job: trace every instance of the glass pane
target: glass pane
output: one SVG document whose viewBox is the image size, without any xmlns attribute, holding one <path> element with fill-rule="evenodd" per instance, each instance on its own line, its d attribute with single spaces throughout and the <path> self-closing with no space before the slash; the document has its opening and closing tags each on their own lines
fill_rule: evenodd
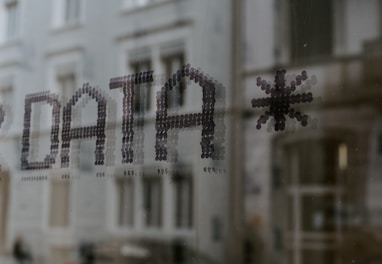
<svg viewBox="0 0 382 264">
<path fill-rule="evenodd" d="M 156 264 L 255 264 L 377 263 L 381 261 L 382 237 L 382 1 L 376 0 L 122 0 L 110 1 L 70 0 L 0 0 L 0 263 L 77 264 L 145 263 Z"/>
<path fill-rule="evenodd" d="M 51 186 L 51 194 L 50 199 L 51 203 L 50 208 L 50 227 L 64 227 L 68 226 L 69 222 L 69 209 L 70 199 L 69 192 L 70 183 L 65 180 L 60 181 L 52 181 Z"/>
<path fill-rule="evenodd" d="M 71 22 L 76 21 L 79 19 L 80 11 L 80 0 L 65 0 L 66 9 L 65 12 L 65 21 L 67 22 Z"/>
<path fill-rule="evenodd" d="M 175 195 L 175 224 L 177 228 L 192 228 L 193 218 L 193 185 L 191 176 L 175 175 L 173 178 L 174 191 Z"/>
<path fill-rule="evenodd" d="M 17 28 L 18 12 L 18 5 L 17 1 L 6 6 L 7 18 L 7 38 L 10 39 L 16 36 L 17 32 Z"/>
<path fill-rule="evenodd" d="M 118 179 L 116 182 L 117 186 L 118 202 L 119 202 L 118 211 L 118 222 L 120 226 L 125 227 L 130 227 L 133 225 L 134 221 L 134 189 L 133 180 L 131 179 Z"/>
<path fill-rule="evenodd" d="M 142 84 L 138 84 L 134 85 L 134 109 L 135 113 L 144 113 L 148 111 L 146 110 L 149 110 L 151 106 L 151 87 L 149 84 L 143 83 Z M 151 65 L 150 61 L 138 61 L 140 62 L 135 62 L 130 64 L 130 66 L 134 73 L 140 73 L 149 71 L 151 69 L 150 65 Z"/>
<path fill-rule="evenodd" d="M 335 203 L 334 196 L 332 195 L 304 195 L 302 199 L 302 213 L 301 217 L 302 223 L 302 227 L 303 231 L 310 232 L 331 232 L 335 231 L 336 225 L 336 221 L 338 221 L 338 213 L 334 207 Z"/>
<path fill-rule="evenodd" d="M 302 255 L 302 263 L 321 264 L 332 264 L 336 263 L 335 252 L 327 250 L 326 251 L 316 250 L 303 250 Z"/>
<path fill-rule="evenodd" d="M 292 58 L 297 61 L 303 61 L 305 62 L 310 59 L 314 59 L 331 56 L 332 52 L 332 42 L 333 20 L 332 1 L 328 0 L 319 1 L 291 0 L 290 3 L 290 11 L 289 15 L 291 19 L 290 23 L 291 27 L 291 48 Z"/>
<path fill-rule="evenodd" d="M 145 177 L 143 180 L 143 198 L 145 218 L 145 222 L 146 226 L 151 227 L 160 227 L 162 224 L 162 183 L 161 178 L 157 177 Z"/>
<path fill-rule="evenodd" d="M 291 183 L 297 180 L 300 185 L 321 185 L 330 186 L 336 184 L 339 176 L 338 173 L 338 149 L 339 145 L 336 141 L 324 140 L 318 140 L 314 141 L 302 141 L 296 142 L 291 146 L 287 146 L 285 150 L 286 164 L 287 177 Z"/>
</svg>

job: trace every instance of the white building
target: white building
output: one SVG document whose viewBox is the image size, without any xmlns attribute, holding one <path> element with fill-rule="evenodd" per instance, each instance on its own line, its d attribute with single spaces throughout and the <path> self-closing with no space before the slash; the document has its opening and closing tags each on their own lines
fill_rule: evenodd
<svg viewBox="0 0 382 264">
<path fill-rule="evenodd" d="M 231 1 L 225 0 L 137 0 L 105 1 L 73 0 L 6 0 L 0 2 L 0 96 L 5 115 L 1 128 L 0 249 L 5 259 L 10 255 L 15 237 L 21 236 L 26 240 L 37 263 L 62 263 L 70 259 L 83 241 L 120 248 L 124 244 L 124 252 L 138 252 L 145 255 L 149 249 L 153 263 L 187 263 L 183 259 L 197 258 L 203 263 L 221 263 L 227 251 L 229 205 L 230 145 L 230 91 L 219 92 L 215 112 L 226 111 L 224 120 L 226 128 L 225 163 L 201 158 L 201 129 L 186 129 L 178 134 L 169 131 L 169 140 L 177 141 L 178 162 L 155 161 L 155 134 L 156 92 L 161 90 L 161 85 L 143 86 L 134 94 L 141 93 L 140 101 L 134 99 L 135 120 L 142 121 L 144 125 L 134 124 L 134 164 L 122 164 L 122 89 L 108 89 L 111 78 L 149 70 L 169 77 L 187 62 L 227 87 L 231 86 Z M 61 168 L 63 113 L 70 99 L 84 82 L 95 86 L 107 102 L 105 162 L 104 166 L 94 166 L 96 138 L 71 141 L 69 168 Z M 30 133 L 26 133 L 26 96 L 44 91 L 57 94 L 61 104 L 57 137 L 61 140 L 51 169 L 21 170 L 23 133 L 29 134 L 30 147 L 26 151 L 29 162 L 43 161 L 50 152 L 51 144 L 52 110 L 56 105 L 45 100 L 31 104 Z M 180 114 L 200 113 L 202 106 L 202 89 L 196 84 L 191 83 L 183 90 L 179 87 L 178 101 L 173 100 L 174 107 L 168 111 Z M 70 123 L 72 127 L 95 126 L 97 118 L 97 102 L 82 96 L 73 108 Z M 173 241 L 180 241 L 184 248 L 184 257 L 179 245 Z"/>
</svg>

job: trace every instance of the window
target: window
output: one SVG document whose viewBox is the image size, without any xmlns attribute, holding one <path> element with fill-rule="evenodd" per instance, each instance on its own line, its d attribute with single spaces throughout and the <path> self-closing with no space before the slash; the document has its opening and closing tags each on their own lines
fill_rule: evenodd
<svg viewBox="0 0 382 264">
<path fill-rule="evenodd" d="M 138 85 L 134 85 L 134 99 L 133 97 L 134 109 L 135 113 L 143 113 L 148 110 L 150 109 L 151 100 L 151 85 L 146 83 Z M 144 60 L 140 61 L 136 61 L 129 64 L 133 73 L 147 72 L 147 71 L 151 70 L 151 65 L 150 60 Z"/>
<path fill-rule="evenodd" d="M 382 156 L 382 132 L 380 132 L 380 134 L 378 136 L 377 143 L 378 141 L 377 145 L 378 143 L 377 148 L 377 152 L 379 156 Z"/>
<path fill-rule="evenodd" d="M 51 250 L 51 259 L 49 263 L 54 264 L 58 264 L 67 263 L 70 258 L 71 250 L 70 248 L 64 247 L 52 247 Z"/>
<path fill-rule="evenodd" d="M 310 186 L 314 185 L 333 186 L 337 183 L 338 179 L 336 173 L 339 166 L 338 162 L 339 155 L 344 155 L 343 145 L 339 145 L 336 141 L 326 140 L 305 140 L 307 141 L 297 142 L 287 147 L 286 152 L 289 156 L 288 160 L 291 161 L 285 165 L 288 167 L 288 180 L 289 184 Z M 343 164 L 344 160 L 341 160 L 341 167 Z M 296 165 L 296 169 L 292 167 Z M 313 153 L 312 149 L 316 150 Z M 343 156 L 341 159 L 345 159 Z"/>
<path fill-rule="evenodd" d="M 293 61 L 304 62 L 308 60 L 326 57 L 332 54 L 332 33 L 333 29 L 332 8 L 332 0 L 326 0 L 318 1 L 310 0 L 290 0 L 290 12 L 289 12 L 291 32 L 291 58 Z"/>
<path fill-rule="evenodd" d="M 126 9 L 127 8 L 132 8 L 141 7 L 147 5 L 152 2 L 154 1 L 152 0 L 125 0 Z"/>
<path fill-rule="evenodd" d="M 0 104 L 2 108 L 3 111 L 6 112 L 5 117 L 6 120 L 10 120 L 9 121 L 5 121 L 9 124 L 7 126 L 11 124 L 8 122 L 12 120 L 12 112 L 9 110 L 12 109 L 13 97 L 13 87 L 12 82 L 10 79 L 9 83 L 4 86 L 0 86 Z M 4 128 L 4 123 L 2 126 L 3 130 Z"/>
<path fill-rule="evenodd" d="M 145 215 L 145 222 L 146 226 L 151 227 L 160 227 L 162 224 L 162 180 L 160 177 L 148 176 L 143 176 L 143 199 Z"/>
<path fill-rule="evenodd" d="M 50 208 L 50 227 L 67 227 L 69 224 L 69 202 L 70 182 L 63 180 L 52 180 L 51 182 L 50 203 L 51 201 Z"/>
<path fill-rule="evenodd" d="M 320 264 L 332 263 L 336 263 L 336 258 L 335 251 L 333 250 L 315 250 L 307 249 L 303 251 L 302 256 L 302 262 L 300 263 Z"/>
<path fill-rule="evenodd" d="M 345 170 L 347 168 L 348 164 L 348 152 L 347 145 L 343 143 L 338 146 L 338 166 L 340 170 Z"/>
<path fill-rule="evenodd" d="M 7 209 L 8 203 L 8 192 L 9 186 L 8 173 L 2 172 L 0 175 L 0 216 L 1 214 L 0 223 L 0 252 L 2 252 L 5 248 L 6 237 L 7 227 L 7 217 L 8 207 Z"/>
<path fill-rule="evenodd" d="M 59 29 L 62 28 L 71 28 L 71 26 L 76 26 L 82 21 L 84 13 L 84 0 L 53 0 L 53 12 L 52 16 L 53 28 Z"/>
<path fill-rule="evenodd" d="M 63 98 L 63 101 L 66 102 L 74 95 L 75 89 L 75 84 L 76 80 L 75 79 L 75 75 L 71 73 L 68 74 L 57 76 L 57 80 L 59 85 L 59 89 L 61 94 Z"/>
<path fill-rule="evenodd" d="M 305 140 L 286 145 L 283 150 L 284 154 L 283 162 L 284 166 L 282 172 L 285 178 L 285 188 L 280 197 L 275 193 L 276 205 L 284 204 L 283 208 L 278 214 L 287 214 L 286 222 L 280 218 L 275 221 L 278 227 L 284 226 L 286 230 L 279 228 L 279 232 L 285 233 L 291 243 L 293 250 L 293 258 L 309 258 L 314 255 L 328 256 L 328 259 L 316 260 L 318 261 L 313 263 L 334 263 L 331 255 L 332 245 L 335 241 L 335 234 L 341 231 L 343 221 L 342 216 L 344 205 L 341 204 L 345 197 L 341 190 L 344 174 L 347 164 L 347 146 L 337 140 L 325 139 L 319 139 L 315 140 Z M 309 251 L 307 245 L 323 245 L 320 249 Z M 279 240 L 275 238 L 275 243 Z M 302 263 L 310 263 L 305 261 Z"/>
<path fill-rule="evenodd" d="M 186 263 L 187 258 L 186 257 L 186 247 L 182 241 L 180 240 L 175 240 L 172 245 L 173 259 L 173 263 L 180 264 Z"/>
<path fill-rule="evenodd" d="M 80 15 L 81 5 L 80 0 L 65 0 L 65 12 L 64 21 L 67 23 L 76 22 L 80 19 Z"/>
<path fill-rule="evenodd" d="M 176 87 L 169 91 L 168 96 L 168 107 L 171 108 L 176 108 L 184 105 L 185 99 L 185 92 L 186 84 L 184 79 L 180 79 L 182 80 L 178 83 L 177 83 Z M 181 54 L 167 56 L 163 58 L 163 62 L 165 66 L 166 77 L 166 81 L 167 80 L 173 77 L 173 74 L 176 74 L 177 70 L 181 69 L 181 68 L 184 64 L 184 56 L 181 52 Z"/>
<path fill-rule="evenodd" d="M 17 0 L 8 0 L 5 2 L 6 14 L 6 24 L 7 22 L 6 31 L 6 39 L 10 40 L 16 37 L 18 32 L 18 14 L 19 4 Z"/>
<path fill-rule="evenodd" d="M 191 176 L 187 175 L 176 174 L 173 178 L 173 182 L 175 197 L 175 224 L 177 228 L 188 228 L 192 227 L 193 219 L 193 185 Z"/>
<path fill-rule="evenodd" d="M 221 220 L 218 216 L 215 216 L 211 218 L 211 237 L 212 241 L 217 242 L 221 240 L 223 236 L 223 224 Z"/>
<path fill-rule="evenodd" d="M 335 201 L 335 196 L 332 194 L 322 194 L 318 195 L 314 194 L 309 194 L 305 195 L 302 195 L 300 200 L 301 204 L 301 209 L 303 213 L 301 218 L 302 230 L 306 232 L 334 232 L 336 227 L 336 208 L 332 207 L 336 204 Z"/>
<path fill-rule="evenodd" d="M 134 186 L 132 178 L 119 178 L 116 180 L 117 188 L 118 210 L 118 226 L 123 227 L 129 227 L 133 226 L 134 222 Z"/>
</svg>

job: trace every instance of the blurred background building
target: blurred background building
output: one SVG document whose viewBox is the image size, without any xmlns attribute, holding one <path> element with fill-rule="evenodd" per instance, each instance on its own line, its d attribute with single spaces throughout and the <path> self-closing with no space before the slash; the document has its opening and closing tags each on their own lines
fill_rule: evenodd
<svg viewBox="0 0 382 264">
<path fill-rule="evenodd" d="M 246 152 L 244 175 L 246 183 L 245 215 L 250 231 L 246 239 L 246 263 L 378 263 L 382 261 L 380 248 L 381 242 L 381 147 L 381 82 L 380 78 L 381 46 L 381 1 L 362 2 L 349 0 L 317 1 L 300 0 L 278 1 L 246 1 L 243 15 L 245 22 L 244 39 L 245 46 L 243 80 L 245 84 L 245 98 L 267 97 L 256 85 L 257 77 L 273 82 L 276 69 L 286 69 L 288 73 L 298 75 L 305 69 L 309 76 L 315 75 L 318 82 L 310 90 L 315 96 L 313 103 L 302 105 L 300 109 L 314 118 L 306 128 L 291 120 L 285 133 L 267 133 L 265 127 L 256 132 L 257 118 L 267 109 L 250 109 L 250 104 L 246 104 L 247 112 L 244 119 Z M 309 90 L 308 84 L 303 84 L 299 90 Z"/>
<path fill-rule="evenodd" d="M 1 149 L 0 247 L 2 256 L 1 263 L 10 262 L 13 244 L 17 236 L 22 236 L 36 263 L 78 263 L 82 255 L 95 255 L 98 263 L 218 263 L 223 262 L 228 213 L 228 167 L 222 162 L 201 159 L 201 129 L 193 129 L 169 133 L 169 161 L 155 161 L 155 134 L 156 94 L 170 77 L 187 62 L 220 83 L 219 87 L 230 82 L 230 8 L 230 1 L 167 0 L 87 1 L 83 0 L 31 1 L 0 1 L 0 92 L 5 118 L 2 124 Z M 46 91 L 57 94 L 61 103 L 60 132 L 63 125 L 63 109 L 81 86 L 87 82 L 95 86 L 107 100 L 106 166 L 94 166 L 95 137 L 71 141 L 69 168 L 61 168 L 61 147 L 51 170 L 20 170 L 23 131 L 27 128 L 25 101 L 26 95 Z M 122 90 L 109 90 L 110 78 L 152 70 L 158 79 L 154 85 L 136 86 L 134 97 L 134 163 L 122 165 Z M 44 160 L 51 147 L 52 106 L 43 101 L 31 105 L 29 162 Z M 169 97 L 169 114 L 201 113 L 202 108 L 202 88 L 192 82 L 186 86 L 182 81 Z M 71 122 L 72 127 L 94 126 L 97 120 L 97 102 L 84 94 L 72 109 Z M 225 104 L 225 91 L 220 88 L 215 109 L 224 118 Z"/>
<path fill-rule="evenodd" d="M 382 158 L 381 78 L 379 72 L 382 65 L 382 3 L 378 0 L 285 0 L 117 0 L 113 1 L 65 0 L 0 0 L 0 165 L 0 263 L 12 263 L 12 247 L 17 237 L 22 237 L 35 263 L 79 263 L 81 257 L 95 258 L 97 263 L 263 263 L 308 264 L 382 263 L 382 177 Z M 155 161 L 155 150 L 157 95 L 166 80 L 185 63 L 198 68 L 216 82 L 215 133 L 224 135 L 225 143 L 214 151 L 225 153 L 225 160 L 201 159 L 201 129 L 170 130 L 168 137 L 168 161 Z M 26 95 L 46 91 L 57 94 L 61 103 L 60 132 L 63 125 L 63 109 L 84 82 L 95 86 L 107 100 L 105 165 L 95 167 L 95 137 L 71 141 L 69 168 L 61 168 L 62 142 L 52 168 L 47 170 L 21 170 L 23 132 L 30 134 L 28 158 L 30 162 L 44 160 L 51 147 L 52 106 L 43 101 L 31 105 L 30 131 L 26 131 Z M 307 127 L 288 117 L 285 131 L 276 133 L 271 119 L 257 130 L 257 120 L 268 108 L 252 108 L 251 99 L 269 97 L 257 84 L 258 76 L 272 84 L 278 69 L 285 69 L 292 79 L 303 71 L 308 73 L 309 81 L 302 84 L 296 93 L 313 92 L 314 101 L 293 106 L 310 117 Z M 134 163 L 122 165 L 122 90 L 108 88 L 111 78 L 149 70 L 160 77 L 154 84 L 136 86 L 133 99 L 134 121 Z M 202 89 L 192 81 L 182 80 L 169 95 L 169 114 L 180 115 L 202 112 Z M 73 127 L 93 127 L 97 120 L 97 102 L 84 94 L 72 108 L 71 123 Z"/>
</svg>

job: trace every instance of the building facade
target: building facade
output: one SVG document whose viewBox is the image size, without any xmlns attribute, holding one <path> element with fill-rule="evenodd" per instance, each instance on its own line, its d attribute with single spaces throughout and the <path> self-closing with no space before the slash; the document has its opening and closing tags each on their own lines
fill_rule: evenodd
<svg viewBox="0 0 382 264">
<path fill-rule="evenodd" d="M 151 263 L 191 263 L 194 259 L 201 263 L 220 263 L 224 261 L 229 221 L 229 150 L 230 116 L 230 93 L 224 89 L 231 83 L 231 1 L 171 0 L 138 0 L 104 1 L 69 0 L 7 1 L 0 2 L 0 89 L 3 118 L 1 122 L 0 241 L 1 262 L 6 263 L 11 257 L 13 244 L 17 237 L 23 237 L 36 263 L 77 263 L 86 247 L 91 247 L 102 263 L 145 260 Z M 215 116 L 220 135 L 220 153 L 226 153 L 223 161 L 201 158 L 201 128 L 173 129 L 168 132 L 168 161 L 156 160 L 156 120 L 158 99 L 157 94 L 169 79 L 187 63 L 201 71 L 216 87 Z M 153 70 L 155 83 L 135 86 L 132 102 L 134 140 L 129 141 L 135 159 L 126 161 L 123 115 L 127 113 L 123 88 L 112 89 L 109 81 L 113 78 Z M 167 113 L 174 115 L 201 114 L 203 105 L 203 89 L 194 81 L 183 78 L 168 95 Z M 104 153 L 103 165 L 97 165 L 99 154 Z M 97 133 L 102 125 L 106 135 Z M 100 152 L 99 145 L 105 146 Z"/>
<path fill-rule="evenodd" d="M 267 109 L 247 106 L 244 124 L 245 134 L 245 167 L 244 172 L 246 181 L 245 214 L 249 232 L 245 251 L 247 263 L 379 263 L 382 259 L 377 249 L 380 244 L 380 229 L 381 225 L 379 213 L 380 189 L 380 166 L 378 149 L 380 138 L 379 122 L 381 116 L 380 107 L 381 92 L 379 75 L 381 24 L 381 8 L 380 1 L 359 2 L 350 0 L 340 1 L 245 1 L 245 68 L 243 72 L 246 98 L 269 97 L 257 85 L 258 76 L 272 84 L 275 79 L 276 70 L 285 69 L 290 74 L 287 85 L 305 70 L 310 78 L 297 88 L 296 94 L 313 92 L 313 103 L 292 106 L 311 117 L 306 128 L 288 116 L 285 133 L 275 133 L 271 122 L 255 133 L 257 120 Z"/>
</svg>

